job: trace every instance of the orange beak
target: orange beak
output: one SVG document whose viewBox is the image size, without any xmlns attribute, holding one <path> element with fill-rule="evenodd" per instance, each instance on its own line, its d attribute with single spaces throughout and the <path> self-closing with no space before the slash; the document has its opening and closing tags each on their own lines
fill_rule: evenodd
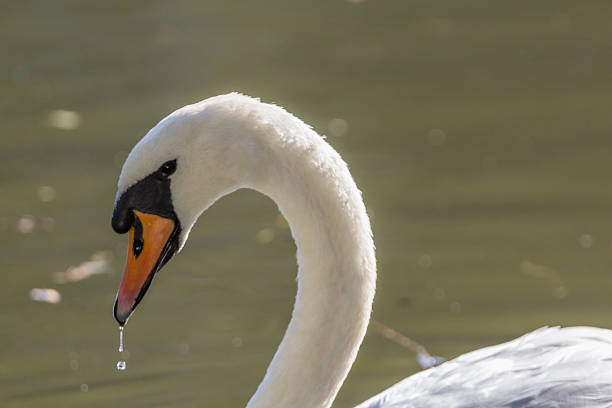
<svg viewBox="0 0 612 408">
<path fill-rule="evenodd" d="M 134 210 L 134 223 L 129 231 L 129 243 L 127 259 L 125 270 L 115 303 L 114 311 L 115 319 L 123 326 L 146 292 L 155 274 L 172 255 L 168 249 L 175 230 L 175 222 L 167 218 Z"/>
</svg>

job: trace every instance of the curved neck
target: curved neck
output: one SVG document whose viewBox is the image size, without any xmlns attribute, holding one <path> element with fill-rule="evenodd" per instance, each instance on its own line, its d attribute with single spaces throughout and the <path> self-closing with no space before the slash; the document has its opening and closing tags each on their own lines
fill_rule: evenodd
<svg viewBox="0 0 612 408">
<path fill-rule="evenodd" d="M 280 132 L 275 128 L 267 128 L 267 167 L 263 178 L 249 186 L 271 197 L 289 222 L 297 246 L 298 274 L 298 291 L 290 324 L 262 382 L 248 404 L 248 408 L 273 407 L 330 407 L 354 361 L 368 325 L 375 288 L 376 271 L 374 249 L 369 221 L 361 196 L 345 164 L 337 153 L 317 134 L 304 124 L 298 132 Z"/>
</svg>

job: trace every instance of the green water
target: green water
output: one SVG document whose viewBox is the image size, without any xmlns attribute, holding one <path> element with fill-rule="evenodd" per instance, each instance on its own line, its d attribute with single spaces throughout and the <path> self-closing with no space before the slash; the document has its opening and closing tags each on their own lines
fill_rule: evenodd
<svg viewBox="0 0 612 408">
<path fill-rule="evenodd" d="M 276 205 L 254 192 L 241 191 L 220 201 L 200 219 L 184 251 L 161 272 L 126 329 L 127 371 L 117 372 L 118 331 L 110 312 L 123 267 L 126 236 L 116 236 L 109 227 L 116 182 L 124 155 L 159 119 L 179 106 L 234 89 L 285 106 L 323 133 L 350 165 L 372 218 L 380 266 L 374 317 L 426 345 L 431 352 L 450 358 L 469 350 L 509 339 L 546 324 L 612 326 L 612 114 L 612 7 L 608 2 L 532 1 L 495 2 L 471 1 L 318 1 L 314 2 L 134 1 L 83 2 L 76 1 L 2 1 L 0 20 L 0 407 L 243 407 L 261 379 L 288 322 L 295 292 L 295 249 L 288 230 L 276 225 Z M 335 405 L 347 408 L 419 369 L 413 354 L 370 331 Z M 52 275 L 84 261 L 97 251 L 111 251 L 110 272 L 72 283 L 56 284 Z M 53 218 L 55 224 L 26 234 L 15 228 L 23 214 Z M 57 289 L 63 298 L 58 304 L 32 302 L 28 292 L 35 287 Z M 77 111 L 79 119 L 59 129 L 49 123 L 51 110 Z M 44 192 L 40 186 L 52 186 L 55 197 Z"/>
</svg>

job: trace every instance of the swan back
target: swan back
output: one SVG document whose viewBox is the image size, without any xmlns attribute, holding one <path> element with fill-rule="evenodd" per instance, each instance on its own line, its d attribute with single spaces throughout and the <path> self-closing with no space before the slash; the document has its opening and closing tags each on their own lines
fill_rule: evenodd
<svg viewBox="0 0 612 408">
<path fill-rule="evenodd" d="M 405 379 L 361 404 L 356 408 L 418 408 L 445 407 L 468 408 L 487 407 L 510 408 L 574 408 L 579 407 L 600 408 L 612 406 L 612 331 L 590 327 L 578 327 L 562 328 L 554 327 L 540 329 L 509 342 L 473 351 L 441 365 L 421 372 Z"/>
</svg>

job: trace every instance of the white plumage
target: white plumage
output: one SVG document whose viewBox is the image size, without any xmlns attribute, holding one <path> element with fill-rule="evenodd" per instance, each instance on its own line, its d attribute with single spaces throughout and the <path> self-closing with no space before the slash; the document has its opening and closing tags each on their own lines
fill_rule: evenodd
<svg viewBox="0 0 612 408">
<path fill-rule="evenodd" d="M 375 288 L 376 265 L 369 221 L 361 195 L 341 157 L 311 128 L 281 108 L 238 94 L 231 94 L 213 98 L 182 108 L 165 118 L 146 135 L 131 152 L 122 170 L 117 197 L 132 185 L 150 174 L 168 160 L 177 160 L 177 171 L 171 177 L 172 204 L 183 228 L 180 240 L 181 248 L 198 216 L 220 197 L 240 188 L 252 188 L 272 198 L 289 222 L 298 250 L 298 292 L 290 324 L 260 386 L 248 404 L 250 408 L 266 407 L 325 408 L 331 405 L 355 358 L 369 320 Z M 577 327 L 564 329 L 544 328 L 507 343 L 475 351 L 406 379 L 362 404 L 358 408 L 485 407 L 539 408 L 584 407 L 612 407 L 612 332 L 598 328 Z"/>
<path fill-rule="evenodd" d="M 540 329 L 509 342 L 473 351 L 441 365 L 418 373 L 405 379 L 361 404 L 356 408 L 468 408 L 487 407 L 520 408 L 565 408 L 588 407 L 595 408 L 612 407 L 612 331 L 590 327 L 577 327 L 561 328 L 555 327 Z"/>
</svg>

